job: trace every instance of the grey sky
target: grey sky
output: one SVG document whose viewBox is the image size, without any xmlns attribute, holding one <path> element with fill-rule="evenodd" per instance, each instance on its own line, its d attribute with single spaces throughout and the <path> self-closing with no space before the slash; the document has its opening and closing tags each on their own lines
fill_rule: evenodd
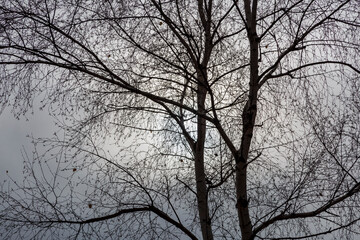
<svg viewBox="0 0 360 240">
<path fill-rule="evenodd" d="M 45 137 L 51 135 L 55 128 L 53 120 L 46 111 L 34 111 L 34 114 L 27 114 L 26 117 L 22 116 L 19 121 L 13 115 L 10 108 L 7 108 L 0 116 L 0 180 L 2 181 L 7 178 L 6 170 L 12 178 L 21 179 L 23 164 L 23 158 L 22 153 L 24 149 L 30 156 L 34 146 L 31 143 L 31 139 L 26 135 L 37 137 Z"/>
</svg>

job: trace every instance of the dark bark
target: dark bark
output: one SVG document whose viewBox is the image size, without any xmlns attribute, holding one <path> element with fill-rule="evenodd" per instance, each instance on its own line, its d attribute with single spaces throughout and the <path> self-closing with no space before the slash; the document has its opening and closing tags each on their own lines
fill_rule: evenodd
<svg viewBox="0 0 360 240">
<path fill-rule="evenodd" d="M 208 202 L 208 191 L 206 183 L 206 174 L 204 162 L 204 153 L 205 149 L 204 147 L 206 139 L 206 124 L 207 120 L 200 115 L 206 116 L 206 107 L 205 103 L 208 90 L 207 89 L 208 84 L 207 81 L 207 66 L 212 52 L 211 27 L 211 11 L 212 1 L 208 1 L 208 8 L 206 8 L 203 0 L 198 0 L 198 9 L 200 17 L 204 30 L 204 55 L 201 63 L 197 62 L 193 62 L 193 64 L 197 70 L 198 89 L 197 96 L 197 111 L 202 114 L 197 116 L 197 139 L 194 156 L 195 156 L 195 172 L 197 193 L 198 209 L 203 240 L 212 240 L 213 238 L 212 228 Z"/>
<path fill-rule="evenodd" d="M 206 120 L 199 115 L 197 118 L 197 139 L 194 156 L 195 156 L 195 171 L 197 194 L 198 209 L 203 239 L 209 240 L 213 239 L 211 224 L 211 220 L 209 215 L 208 198 L 206 182 L 206 178 L 204 160 L 204 147 L 206 136 Z M 203 84 L 205 80 L 205 72 L 201 71 L 198 76 L 199 82 L 198 88 L 197 103 L 198 111 L 205 114 L 205 102 L 207 91 Z"/>
<path fill-rule="evenodd" d="M 242 114 L 242 123 L 243 125 L 240 149 L 236 158 L 236 185 L 237 203 L 236 205 L 238 213 L 239 223 L 242 235 L 242 239 L 248 240 L 253 238 L 253 229 L 249 212 L 249 201 L 247 191 L 247 164 L 255 122 L 257 111 L 258 74 L 258 51 L 260 39 L 258 37 L 256 31 L 256 17 L 257 1 L 254 0 L 251 6 L 251 1 L 245 0 L 244 4 L 248 37 L 250 45 L 250 70 L 249 93 L 248 99 Z"/>
<path fill-rule="evenodd" d="M 212 231 L 211 226 L 211 220 L 209 215 L 208 200 L 208 196 L 207 191 L 205 170 L 204 161 L 204 147 L 206 131 L 206 120 L 198 116 L 198 129 L 197 131 L 198 135 L 198 139 L 196 143 L 195 164 L 196 185 L 197 189 L 197 194 L 198 208 L 200 221 L 202 232 L 203 239 L 207 239 L 208 240 L 213 239 Z M 206 95 L 206 92 L 204 92 L 203 87 L 199 87 L 198 103 L 199 111 L 204 109 L 204 103 Z"/>
</svg>

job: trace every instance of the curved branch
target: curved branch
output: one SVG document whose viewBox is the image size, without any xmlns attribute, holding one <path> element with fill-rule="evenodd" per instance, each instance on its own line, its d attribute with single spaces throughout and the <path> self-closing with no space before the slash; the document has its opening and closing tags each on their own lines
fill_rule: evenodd
<svg viewBox="0 0 360 240">
<path fill-rule="evenodd" d="M 303 218 L 314 217 L 321 213 L 326 211 L 335 205 L 360 192 L 360 183 L 356 183 L 347 193 L 339 197 L 334 199 L 330 199 L 326 204 L 313 211 L 301 213 L 296 213 L 286 214 L 282 213 L 262 223 L 261 225 L 254 229 L 253 233 L 254 237 L 256 234 L 275 222 L 280 221 L 292 219 Z"/>
<path fill-rule="evenodd" d="M 315 62 L 303 65 L 296 68 L 295 68 L 283 73 L 279 73 L 279 74 L 269 76 L 269 78 L 268 79 L 281 77 L 284 76 L 288 75 L 291 77 L 292 77 L 291 73 L 295 72 L 304 68 L 313 66 L 317 65 L 328 64 L 337 64 L 346 66 L 350 68 L 354 71 L 360 74 L 360 69 L 358 69 L 352 65 L 348 63 L 339 61 L 323 61 L 319 62 Z"/>
<path fill-rule="evenodd" d="M 339 230 L 350 226 L 354 224 L 359 221 L 360 221 L 360 218 L 358 218 L 354 220 L 349 222 L 348 224 L 344 225 L 340 225 L 339 227 L 331 229 L 331 227 L 329 230 L 313 234 L 306 235 L 298 237 L 287 237 L 275 238 L 271 238 L 271 240 L 289 240 L 306 239 L 316 237 L 334 232 Z M 269 239 L 267 238 L 261 238 L 264 239 Z"/>
<path fill-rule="evenodd" d="M 118 211 L 118 212 L 100 217 L 92 218 L 85 220 L 81 221 L 61 220 L 36 221 L 33 221 L 33 223 L 40 224 L 50 224 L 54 223 L 69 224 L 78 224 L 80 225 L 87 224 L 104 221 L 112 219 L 128 213 L 145 212 L 150 212 L 154 213 L 161 218 L 170 223 L 179 229 L 189 237 L 189 238 L 193 240 L 197 240 L 199 239 L 184 226 L 180 223 L 171 218 L 171 217 L 164 212 L 154 206 L 145 206 L 147 207 L 143 207 L 124 209 Z M 21 220 L 16 220 L 17 222 L 21 222 Z M 7 219 L 11 221 L 15 221 L 11 219 Z M 27 223 L 30 220 L 26 220 Z"/>
<path fill-rule="evenodd" d="M 258 78 L 259 84 L 259 88 L 271 77 L 272 73 L 274 73 L 280 64 L 283 59 L 291 52 L 304 49 L 304 47 L 297 47 L 297 44 L 301 42 L 315 29 L 326 22 L 327 20 L 332 19 L 330 18 L 351 0 L 347 0 L 341 4 L 334 10 L 318 22 L 309 28 L 300 36 L 294 39 L 293 43 L 285 50 L 282 52 L 272 66 L 271 66 L 261 73 Z"/>
</svg>

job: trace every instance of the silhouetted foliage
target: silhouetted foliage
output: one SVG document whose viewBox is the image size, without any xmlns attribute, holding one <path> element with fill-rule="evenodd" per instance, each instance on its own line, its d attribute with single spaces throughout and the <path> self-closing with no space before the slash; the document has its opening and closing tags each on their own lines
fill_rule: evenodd
<svg viewBox="0 0 360 240">
<path fill-rule="evenodd" d="M 82 239 L 299 239 L 307 238 L 352 239 L 359 234 L 360 202 L 359 196 L 360 156 L 359 5 L 359 0 L 252 0 L 142 1 L 111 0 L 97 1 L 75 0 L 0 0 L 0 91 L 1 107 L 11 106 L 19 117 L 35 107 L 47 108 L 61 128 L 52 138 L 34 140 L 36 147 L 32 155 L 26 155 L 23 182 L 8 181 L 1 187 L 0 232 L 3 239 L 77 238 Z M 41 106 L 32 104 L 40 93 Z"/>
</svg>

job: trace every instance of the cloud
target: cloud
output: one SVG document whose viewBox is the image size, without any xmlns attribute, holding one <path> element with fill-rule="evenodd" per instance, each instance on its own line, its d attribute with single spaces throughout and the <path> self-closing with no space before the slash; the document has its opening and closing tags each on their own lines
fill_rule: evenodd
<svg viewBox="0 0 360 240">
<path fill-rule="evenodd" d="M 26 136 L 41 137 L 51 136 L 55 129 L 54 121 L 53 120 L 46 111 L 34 111 L 33 115 L 27 114 L 26 118 L 21 116 L 20 120 L 15 119 L 14 115 L 11 113 L 11 109 L 7 108 L 0 116 L 0 180 L 2 181 L 7 178 L 6 170 L 12 178 L 21 179 L 23 164 L 23 156 L 22 154 L 25 150 L 31 157 L 31 152 L 33 151 L 34 147 L 31 142 L 31 138 Z"/>
</svg>

